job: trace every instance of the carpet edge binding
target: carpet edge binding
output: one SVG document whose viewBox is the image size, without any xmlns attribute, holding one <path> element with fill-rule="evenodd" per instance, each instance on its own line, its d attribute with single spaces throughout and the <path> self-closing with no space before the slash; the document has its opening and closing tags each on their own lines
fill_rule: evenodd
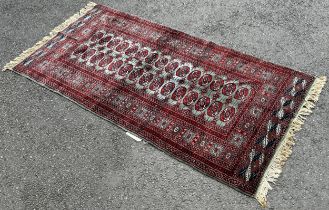
<svg viewBox="0 0 329 210">
<path fill-rule="evenodd" d="M 17 57 L 8 63 L 3 67 L 2 71 L 11 70 L 13 70 L 13 68 L 24 60 L 36 51 L 50 40 L 54 38 L 58 33 L 62 31 L 81 17 L 87 13 L 94 8 L 97 4 L 93 2 L 89 2 L 86 6 L 80 9 L 81 10 L 67 19 L 62 23 L 56 27 L 46 36 L 41 39 L 43 40 L 38 41 L 34 46 L 24 51 Z"/>
<path fill-rule="evenodd" d="M 300 108 L 293 120 L 291 121 L 285 136 L 282 140 L 275 153 L 263 176 L 256 192 L 254 196 L 258 201 L 263 208 L 267 207 L 267 197 L 268 191 L 272 189 L 270 183 L 275 183 L 278 178 L 282 172 L 283 167 L 289 157 L 292 153 L 292 147 L 295 143 L 295 134 L 300 130 L 301 130 L 306 118 L 306 116 L 311 114 L 315 104 L 319 99 L 320 94 L 326 82 L 327 78 L 326 76 L 322 76 L 316 78 L 306 96 L 303 103 Z"/>
</svg>

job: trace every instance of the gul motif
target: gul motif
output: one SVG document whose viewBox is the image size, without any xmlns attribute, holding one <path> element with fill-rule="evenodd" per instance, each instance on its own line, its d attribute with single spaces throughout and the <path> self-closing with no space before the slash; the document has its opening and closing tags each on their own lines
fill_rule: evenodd
<svg viewBox="0 0 329 210">
<path fill-rule="evenodd" d="M 182 126 L 178 125 L 179 124 L 174 125 L 175 120 L 167 116 L 165 116 L 156 111 L 152 110 L 148 107 L 143 107 L 139 106 L 134 99 L 129 96 L 123 95 L 119 92 L 109 90 L 110 103 L 114 108 L 119 109 L 123 112 L 128 112 L 133 113 L 134 117 L 143 122 L 149 122 L 143 126 L 148 126 L 152 125 L 166 132 L 166 131 L 171 130 L 174 136 L 178 137 L 178 141 L 182 141 L 187 145 L 194 145 L 198 146 L 202 150 L 199 150 L 200 154 L 206 155 L 206 157 L 209 153 L 212 157 L 217 158 L 219 157 L 227 159 L 231 158 L 231 153 L 226 151 L 225 147 L 219 143 L 215 143 L 208 139 L 200 137 L 200 133 L 191 129 L 187 128 L 187 125 Z M 97 89 L 97 85 L 95 85 L 93 89 Z"/>
<path fill-rule="evenodd" d="M 241 84 L 236 80 L 230 80 L 224 75 L 218 75 L 211 71 L 207 71 L 200 67 L 195 67 L 191 64 L 161 53 L 148 47 L 144 47 L 139 43 L 124 39 L 123 37 L 117 36 L 104 30 L 99 30 L 85 42 L 78 46 L 70 55 L 70 59 L 94 68 L 98 71 L 103 71 L 105 75 L 113 76 L 116 81 L 123 81 L 128 84 L 134 84 L 136 89 L 140 89 L 162 101 L 164 101 L 171 105 L 176 105 L 183 110 L 190 110 L 195 117 L 202 116 L 206 121 L 215 123 L 222 128 L 233 119 L 238 110 L 239 105 L 248 98 L 251 93 L 251 87 L 247 84 Z"/>
</svg>

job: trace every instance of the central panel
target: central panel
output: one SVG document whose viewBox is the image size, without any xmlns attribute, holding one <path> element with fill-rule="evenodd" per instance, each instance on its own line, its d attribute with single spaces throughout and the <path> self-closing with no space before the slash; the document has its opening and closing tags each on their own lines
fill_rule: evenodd
<svg viewBox="0 0 329 210">
<path fill-rule="evenodd" d="M 165 55 L 160 51 L 151 49 L 150 47 L 133 40 L 126 39 L 121 36 L 116 35 L 103 29 L 94 32 L 92 36 L 85 40 L 81 43 L 77 44 L 69 56 L 71 62 L 82 64 L 87 68 L 95 69 L 104 73 L 105 76 L 113 76 L 114 80 L 125 83 L 127 85 L 133 84 L 135 88 L 145 92 L 151 97 L 155 98 L 161 103 L 176 107 L 177 114 L 186 116 L 195 122 L 221 132 L 221 135 L 228 133 L 230 127 L 238 118 L 239 112 L 241 112 L 245 103 L 250 99 L 253 91 L 250 83 L 242 83 L 237 79 L 230 79 L 211 70 L 200 66 L 195 66 L 171 55 Z"/>
<path fill-rule="evenodd" d="M 248 110 L 248 104 L 254 96 L 255 92 L 254 87 L 258 85 L 247 79 L 240 79 L 232 74 L 228 74 L 220 69 L 211 69 L 201 64 L 196 65 L 181 58 L 172 53 L 165 53 L 160 50 L 156 50 L 146 43 L 112 30 L 104 26 L 95 30 L 87 26 L 79 33 L 84 34 L 84 38 L 71 42 L 73 46 L 58 60 L 64 64 L 84 69 L 89 75 L 78 74 L 77 81 L 90 76 L 96 75 L 106 79 L 107 84 L 99 83 L 88 86 L 94 94 L 105 99 L 102 103 L 109 103 L 115 111 L 128 115 L 136 122 L 136 126 L 142 128 L 146 126 L 181 146 L 195 152 L 195 156 L 200 156 L 218 167 L 232 170 L 235 164 L 242 145 L 245 141 L 244 137 L 232 129 L 239 121 L 240 116 Z"/>
</svg>

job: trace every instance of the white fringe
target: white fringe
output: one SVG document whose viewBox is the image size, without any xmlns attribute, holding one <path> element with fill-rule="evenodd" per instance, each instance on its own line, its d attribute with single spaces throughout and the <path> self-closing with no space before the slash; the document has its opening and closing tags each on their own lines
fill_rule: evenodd
<svg viewBox="0 0 329 210">
<path fill-rule="evenodd" d="M 294 136 L 297 131 L 301 130 L 301 127 L 304 123 L 306 116 L 311 114 L 312 110 L 315 106 L 315 102 L 317 102 L 322 89 L 326 82 L 326 77 L 325 76 L 316 78 L 303 103 L 300 109 L 295 118 L 291 122 L 286 135 L 280 144 L 263 176 L 259 186 L 255 195 L 255 197 L 264 209 L 267 205 L 267 195 L 268 191 L 272 189 L 269 182 L 274 183 L 280 175 L 283 167 L 285 163 L 290 156 L 292 152 L 292 147 L 295 141 Z"/>
<path fill-rule="evenodd" d="M 24 51 L 17 57 L 13 60 L 8 63 L 3 67 L 2 71 L 9 70 L 13 70 L 13 68 L 36 51 L 46 43 L 57 35 L 58 32 L 62 31 L 66 28 L 71 24 L 76 21 L 81 17 L 94 8 L 95 5 L 97 5 L 96 3 L 90 2 L 88 4 L 77 13 L 72 16 L 66 20 L 61 24 L 55 28 L 50 32 L 48 36 L 43 37 L 43 39 L 38 42 L 32 47 Z"/>
</svg>

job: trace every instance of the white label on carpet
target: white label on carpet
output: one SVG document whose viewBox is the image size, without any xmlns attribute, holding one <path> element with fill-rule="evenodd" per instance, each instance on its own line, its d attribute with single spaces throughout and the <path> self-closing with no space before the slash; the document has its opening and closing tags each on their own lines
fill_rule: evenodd
<svg viewBox="0 0 329 210">
<path fill-rule="evenodd" d="M 134 140 L 139 142 L 143 140 L 142 139 L 129 132 L 126 132 L 126 136 L 127 135 L 134 139 Z"/>
</svg>

